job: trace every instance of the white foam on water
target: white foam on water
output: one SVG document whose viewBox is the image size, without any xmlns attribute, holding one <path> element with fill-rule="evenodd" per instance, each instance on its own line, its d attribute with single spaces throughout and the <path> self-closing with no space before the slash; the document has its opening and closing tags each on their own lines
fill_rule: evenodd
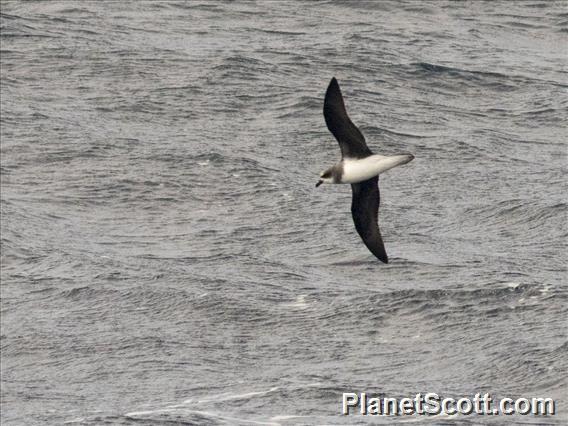
<svg viewBox="0 0 568 426">
<path fill-rule="evenodd" d="M 212 396 L 197 400 L 189 399 L 182 402 L 185 404 L 189 404 L 194 403 L 198 404 L 212 402 L 220 402 L 234 400 L 243 399 L 247 399 L 252 397 L 265 395 L 274 392 L 280 388 L 276 387 L 273 387 L 265 391 L 257 391 L 249 392 L 241 394 L 224 394 Z"/>
<path fill-rule="evenodd" d="M 86 419 L 82 417 L 80 417 L 78 418 L 66 421 L 62 424 L 67 424 L 80 423 L 85 422 Z"/>
<path fill-rule="evenodd" d="M 195 414 L 210 418 L 217 419 L 229 422 L 229 424 L 250 424 L 272 426 L 280 426 L 280 423 L 262 421 L 235 417 L 223 415 L 208 411 L 186 409 L 169 409 L 161 409 L 146 411 L 133 412 L 125 414 L 125 417 L 133 418 L 137 418 L 166 413 L 175 412 L 179 415 L 188 415 Z"/>
<path fill-rule="evenodd" d="M 293 419 L 306 418 L 310 418 L 310 416 L 294 415 L 277 415 L 272 417 L 268 420 L 275 421 L 279 421 Z"/>
<path fill-rule="evenodd" d="M 306 309 L 309 305 L 309 304 L 306 300 L 307 295 L 301 295 L 297 296 L 294 302 L 288 303 L 284 303 L 283 306 L 284 306 L 297 309 Z"/>
</svg>

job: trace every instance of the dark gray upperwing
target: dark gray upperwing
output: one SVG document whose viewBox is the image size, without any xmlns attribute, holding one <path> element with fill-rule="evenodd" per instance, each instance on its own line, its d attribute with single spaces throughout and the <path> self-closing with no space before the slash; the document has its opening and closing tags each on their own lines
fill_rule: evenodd
<svg viewBox="0 0 568 426">
<path fill-rule="evenodd" d="M 342 153 L 342 157 L 355 158 L 364 158 L 373 154 L 366 144 L 364 137 L 357 127 L 352 122 L 347 114 L 342 95 L 337 80 L 332 78 L 326 92 L 324 103 L 324 115 L 327 126 L 330 131 L 338 141 Z"/>
<path fill-rule="evenodd" d="M 356 229 L 368 249 L 380 260 L 385 263 L 388 263 L 388 257 L 386 253 L 378 225 L 378 211 L 380 203 L 380 194 L 378 186 L 378 175 L 368 180 L 351 185 L 353 194 L 351 210 Z"/>
</svg>

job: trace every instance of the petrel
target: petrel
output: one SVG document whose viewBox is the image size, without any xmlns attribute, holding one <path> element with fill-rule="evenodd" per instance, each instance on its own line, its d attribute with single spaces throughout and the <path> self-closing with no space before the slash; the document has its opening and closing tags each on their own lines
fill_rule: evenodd
<svg viewBox="0 0 568 426">
<path fill-rule="evenodd" d="M 410 162 L 415 157 L 410 154 L 405 154 L 390 156 L 376 155 L 369 149 L 361 132 L 352 122 L 348 116 L 338 82 L 334 76 L 330 82 L 326 92 L 323 111 L 326 124 L 329 130 L 338 141 L 341 152 L 341 161 L 321 173 L 316 188 L 324 183 L 343 184 L 351 184 L 352 190 L 352 199 L 351 210 L 356 230 L 369 250 L 382 262 L 389 263 L 378 225 L 378 211 L 380 203 L 380 196 L 378 184 L 378 175 L 392 168 Z"/>
</svg>

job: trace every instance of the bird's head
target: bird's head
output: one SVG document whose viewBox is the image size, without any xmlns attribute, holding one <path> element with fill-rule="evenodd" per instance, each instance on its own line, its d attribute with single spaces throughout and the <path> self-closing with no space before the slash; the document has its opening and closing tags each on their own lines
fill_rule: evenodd
<svg viewBox="0 0 568 426">
<path fill-rule="evenodd" d="M 326 183 L 332 183 L 334 182 L 333 175 L 331 167 L 330 169 L 324 171 L 320 173 L 320 178 L 316 184 L 316 187 L 319 187 L 321 184 Z"/>
</svg>

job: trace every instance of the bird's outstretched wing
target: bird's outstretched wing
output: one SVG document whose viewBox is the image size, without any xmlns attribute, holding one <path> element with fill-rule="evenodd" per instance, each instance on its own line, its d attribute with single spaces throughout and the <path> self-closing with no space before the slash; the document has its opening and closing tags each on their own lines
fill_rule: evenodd
<svg viewBox="0 0 568 426">
<path fill-rule="evenodd" d="M 331 80 L 326 92 L 323 111 L 327 127 L 337 140 L 339 144 L 343 158 L 364 158 L 373 154 L 366 144 L 365 139 L 361 132 L 352 122 L 347 114 L 342 95 L 337 81 L 334 76 Z"/>
<path fill-rule="evenodd" d="M 388 263 L 388 257 L 386 253 L 378 225 L 378 211 L 380 203 L 380 194 L 378 184 L 378 176 L 352 185 L 352 203 L 351 210 L 356 229 L 368 249 L 380 260 L 385 263 Z"/>
</svg>

